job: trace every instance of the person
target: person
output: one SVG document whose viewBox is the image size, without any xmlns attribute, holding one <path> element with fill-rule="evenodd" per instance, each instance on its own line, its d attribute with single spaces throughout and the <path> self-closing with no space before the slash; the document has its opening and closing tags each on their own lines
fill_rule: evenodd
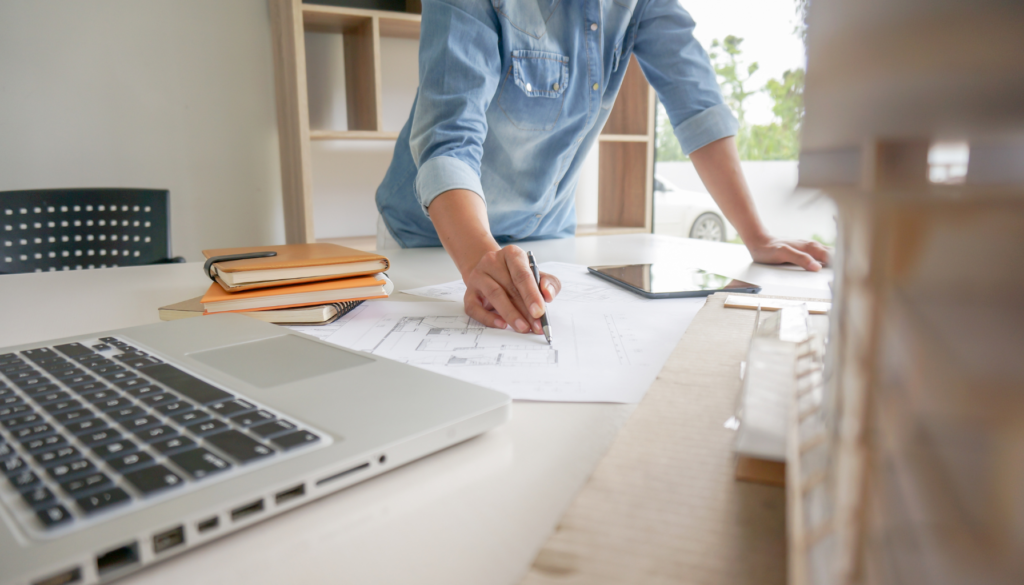
<svg viewBox="0 0 1024 585">
<path fill-rule="evenodd" d="M 510 243 L 575 235 L 574 191 L 584 159 L 607 120 L 632 54 L 664 106 L 680 144 L 693 162 L 700 177 L 757 262 L 794 264 L 815 272 L 828 260 L 828 250 L 815 242 L 774 239 L 760 221 L 741 170 L 735 140 L 738 123 L 723 100 L 707 54 L 693 36 L 694 22 L 677 0 L 423 0 L 419 58 L 419 86 L 410 117 L 398 137 L 392 162 L 377 192 L 379 248 L 444 246 L 466 283 L 465 313 L 486 326 L 542 334 L 539 318 L 561 289 L 557 278 L 543 272 L 539 288 L 521 248 Z"/>
</svg>

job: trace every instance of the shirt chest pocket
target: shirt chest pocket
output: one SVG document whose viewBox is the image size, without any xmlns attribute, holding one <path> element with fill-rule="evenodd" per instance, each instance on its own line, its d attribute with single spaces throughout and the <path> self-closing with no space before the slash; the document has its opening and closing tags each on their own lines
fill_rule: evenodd
<svg viewBox="0 0 1024 585">
<path fill-rule="evenodd" d="M 529 50 L 514 50 L 512 54 L 512 64 L 504 79 L 498 100 L 498 104 L 514 126 L 523 130 L 548 131 L 554 128 L 562 112 L 566 87 L 569 82 L 569 58 L 555 53 Z"/>
</svg>

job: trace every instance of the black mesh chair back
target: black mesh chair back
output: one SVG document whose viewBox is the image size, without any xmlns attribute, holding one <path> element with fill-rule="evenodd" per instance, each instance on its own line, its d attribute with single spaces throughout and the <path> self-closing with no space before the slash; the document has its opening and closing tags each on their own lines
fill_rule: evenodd
<svg viewBox="0 0 1024 585">
<path fill-rule="evenodd" d="M 178 258 L 171 258 L 169 231 L 169 194 L 168 190 L 95 188 L 91 189 L 55 189 L 0 192 L 0 274 L 87 269 L 184 261 Z"/>
</svg>

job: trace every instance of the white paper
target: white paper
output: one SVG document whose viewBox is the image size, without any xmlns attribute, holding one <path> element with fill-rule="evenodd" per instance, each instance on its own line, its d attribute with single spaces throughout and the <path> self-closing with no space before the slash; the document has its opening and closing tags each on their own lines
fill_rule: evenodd
<svg viewBox="0 0 1024 585">
<path fill-rule="evenodd" d="M 656 377 L 705 298 L 676 299 L 646 303 L 630 303 L 596 296 L 577 289 L 581 294 L 573 301 L 563 300 L 561 295 L 548 308 L 554 343 L 549 347 L 542 336 L 487 328 L 465 315 L 462 303 L 410 302 L 367 302 L 327 327 L 292 327 L 335 344 L 407 363 L 507 393 L 514 399 L 578 402 L 639 402 Z"/>
</svg>

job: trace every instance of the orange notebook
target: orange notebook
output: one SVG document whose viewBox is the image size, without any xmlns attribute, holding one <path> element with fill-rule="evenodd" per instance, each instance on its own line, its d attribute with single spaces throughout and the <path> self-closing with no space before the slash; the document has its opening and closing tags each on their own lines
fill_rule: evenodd
<svg viewBox="0 0 1024 585">
<path fill-rule="evenodd" d="M 366 252 L 328 243 L 315 243 L 203 250 L 205 258 L 266 251 L 276 252 L 277 256 L 269 257 L 222 261 L 214 263 L 211 270 L 216 281 L 226 290 L 233 293 L 239 291 L 374 274 L 388 270 L 389 262 L 386 257 L 370 252 Z"/>
<path fill-rule="evenodd" d="M 226 292 L 219 284 L 213 283 L 201 300 L 205 309 L 204 314 L 249 311 L 313 305 L 354 300 L 362 300 L 387 297 L 386 282 L 373 276 L 365 276 L 302 284 L 232 293 Z"/>
</svg>

